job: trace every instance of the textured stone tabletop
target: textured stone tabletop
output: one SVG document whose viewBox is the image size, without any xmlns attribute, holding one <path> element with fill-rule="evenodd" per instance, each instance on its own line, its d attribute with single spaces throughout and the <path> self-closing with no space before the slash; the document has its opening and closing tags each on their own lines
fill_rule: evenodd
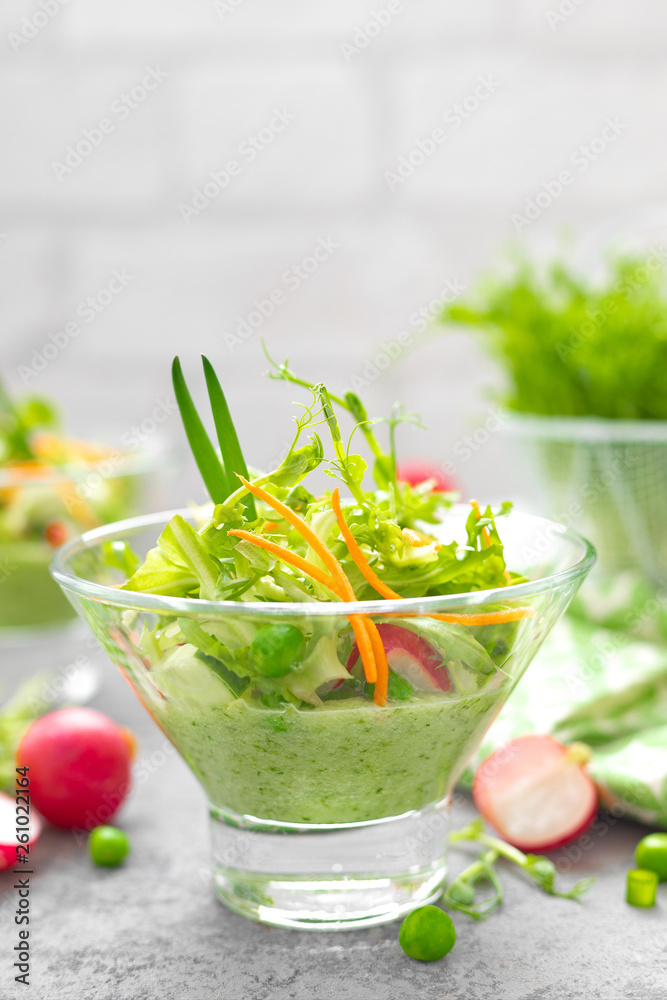
<svg viewBox="0 0 667 1000">
<path fill-rule="evenodd" d="M 408 997 L 450 1000 L 659 1000 L 667 999 L 667 886 L 661 887 L 659 907 L 646 911 L 632 909 L 623 902 L 625 871 L 644 828 L 620 821 L 593 835 L 594 845 L 575 861 L 565 883 L 588 874 L 599 878 L 583 904 L 545 897 L 511 870 L 501 872 L 507 893 L 503 908 L 482 924 L 454 914 L 458 937 L 454 951 L 440 963 L 424 964 L 408 960 L 397 943 L 398 924 L 342 934 L 283 931 L 255 925 L 218 905 L 210 885 L 207 818 L 204 796 L 188 769 L 153 725 L 114 669 L 100 657 L 104 683 L 94 703 L 136 731 L 141 741 L 134 793 L 118 819 L 132 839 L 133 853 L 124 867 L 114 870 L 94 869 L 71 834 L 50 829 L 41 838 L 33 876 L 31 937 L 32 965 L 30 989 L 13 982 L 14 902 L 11 873 L 0 874 L 0 998 L 30 997 L 39 1000 L 209 1000 L 403 1000 Z M 23 650 L 14 655 L 1 652 L 3 676 L 37 665 L 37 653 Z M 469 805 L 457 808 L 453 822 L 458 825 L 473 813 Z M 452 868 L 462 867 L 465 857 L 452 853 Z"/>
</svg>

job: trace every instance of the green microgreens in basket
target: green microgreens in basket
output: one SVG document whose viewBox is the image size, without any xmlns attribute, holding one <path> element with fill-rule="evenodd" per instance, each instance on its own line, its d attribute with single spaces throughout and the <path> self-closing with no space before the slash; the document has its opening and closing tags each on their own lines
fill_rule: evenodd
<svg viewBox="0 0 667 1000">
<path fill-rule="evenodd" d="M 666 420 L 667 416 L 667 289 L 663 262 L 653 252 L 644 259 L 637 257 L 610 260 L 606 281 L 596 285 L 559 260 L 543 270 L 522 257 L 509 273 L 487 278 L 467 301 L 449 304 L 441 315 L 442 322 L 464 324 L 474 329 L 505 372 L 507 383 L 504 402 L 512 410 L 530 414 L 583 416 L 592 415 L 605 418 Z"/>
</svg>

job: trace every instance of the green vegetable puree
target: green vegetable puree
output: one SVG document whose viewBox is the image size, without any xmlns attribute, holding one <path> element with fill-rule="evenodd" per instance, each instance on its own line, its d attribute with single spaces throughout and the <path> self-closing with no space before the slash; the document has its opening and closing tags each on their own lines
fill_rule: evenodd
<svg viewBox="0 0 667 1000">
<path fill-rule="evenodd" d="M 64 594 L 49 574 L 49 565 L 54 551 L 42 541 L 20 541 L 0 544 L 0 627 L 19 627 L 58 623 L 75 617 L 75 612 Z"/>
<path fill-rule="evenodd" d="M 364 821 L 400 814 L 441 799 L 451 788 L 505 697 L 504 687 L 469 696 L 419 695 L 394 707 L 380 708 L 360 698 L 326 702 L 315 710 L 271 710 L 251 707 L 243 699 L 193 706 L 166 699 L 157 710 L 161 723 L 201 782 L 214 806 L 270 820 L 298 823 L 338 823 Z"/>
</svg>

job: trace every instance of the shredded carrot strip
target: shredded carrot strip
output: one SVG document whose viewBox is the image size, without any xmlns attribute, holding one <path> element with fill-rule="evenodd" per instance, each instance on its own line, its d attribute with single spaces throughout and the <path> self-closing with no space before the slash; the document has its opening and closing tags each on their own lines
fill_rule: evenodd
<svg viewBox="0 0 667 1000">
<path fill-rule="evenodd" d="M 377 666 L 377 678 L 375 683 L 374 702 L 380 706 L 385 706 L 387 697 L 389 670 L 386 653 L 379 632 L 375 623 L 370 618 L 366 618 L 366 627 L 371 644 L 375 661 Z"/>
<path fill-rule="evenodd" d="M 453 615 L 436 613 L 427 616 L 439 620 L 467 625 L 481 625 L 511 622 L 533 617 L 537 614 L 534 608 L 505 609 L 498 611 L 485 613 Z"/>
<path fill-rule="evenodd" d="M 365 677 L 368 683 L 376 683 L 377 679 L 377 668 L 372 639 L 369 633 L 368 625 L 373 623 L 364 616 L 358 615 L 347 616 L 354 632 L 357 645 L 361 658 Z"/>
<path fill-rule="evenodd" d="M 374 589 L 384 597 L 390 599 L 401 599 L 400 595 L 381 581 L 370 566 L 364 554 L 349 528 L 345 519 L 340 504 L 339 491 L 337 487 L 333 492 L 331 497 L 333 509 L 336 515 L 337 522 L 352 559 L 362 574 Z"/>
<path fill-rule="evenodd" d="M 335 584 L 329 575 L 319 567 L 298 555 L 270 540 L 240 529 L 230 529 L 227 534 L 239 538 L 270 552 L 278 558 L 292 565 L 306 575 L 311 577 L 321 583 L 338 596 L 340 596 Z"/>
<path fill-rule="evenodd" d="M 342 601 L 356 602 L 357 599 L 351 584 L 343 569 L 333 554 L 326 545 L 301 516 L 263 489 L 239 476 L 240 480 L 248 491 L 282 515 L 300 534 L 321 559 L 329 573 L 336 593 Z M 370 639 L 366 631 L 367 619 L 363 616 L 348 616 L 356 637 L 366 677 L 369 683 L 374 683 L 377 676 L 377 668 Z"/>
<path fill-rule="evenodd" d="M 536 610 L 527 606 L 523 608 L 504 609 L 496 611 L 466 614 L 428 613 L 429 614 L 404 613 L 396 612 L 383 614 L 382 612 L 377 612 L 384 617 L 427 617 L 446 622 L 471 626 L 511 622 L 535 616 Z"/>
<path fill-rule="evenodd" d="M 340 600 L 344 599 L 329 575 L 319 567 L 298 555 L 267 539 L 259 537 L 241 529 L 230 529 L 227 533 L 251 543 L 270 552 L 278 558 L 288 563 L 307 575 L 328 587 Z M 369 683 L 375 683 L 377 676 L 373 652 L 373 644 L 368 633 L 367 625 L 372 623 L 363 616 L 347 616 L 354 632 L 361 655 L 366 678 Z"/>
<path fill-rule="evenodd" d="M 356 597 L 349 580 L 333 554 L 322 540 L 303 518 L 263 489 L 249 482 L 244 477 L 238 476 L 247 490 L 277 511 L 301 534 L 304 539 L 322 560 L 333 579 L 337 581 L 341 590 L 345 593 L 344 599 L 350 601 L 356 601 Z"/>
<path fill-rule="evenodd" d="M 351 532 L 342 512 L 340 501 L 339 490 L 337 487 L 332 494 L 332 506 L 343 538 L 347 546 L 351 557 L 367 581 L 384 597 L 400 599 L 400 595 L 381 582 L 368 563 L 362 551 Z M 374 697 L 374 701 L 379 705 L 384 705 L 386 701 L 388 682 L 388 667 L 386 653 L 376 626 L 371 620 L 367 618 L 367 628 L 369 633 L 378 675 Z"/>
</svg>

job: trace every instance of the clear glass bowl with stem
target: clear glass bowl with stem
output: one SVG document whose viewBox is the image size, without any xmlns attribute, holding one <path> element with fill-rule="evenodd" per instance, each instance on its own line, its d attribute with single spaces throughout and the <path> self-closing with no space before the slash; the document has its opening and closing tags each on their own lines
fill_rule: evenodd
<svg viewBox="0 0 667 1000">
<path fill-rule="evenodd" d="M 118 590 L 122 578 L 108 557 L 124 541 L 142 556 L 152 546 L 172 511 L 96 529 L 58 550 L 52 565 L 53 576 L 201 783 L 209 801 L 213 835 L 212 876 L 220 899 L 236 912 L 271 924 L 306 929 L 345 929 L 387 922 L 439 896 L 445 881 L 448 801 L 451 790 L 481 738 L 594 562 L 594 550 L 584 539 L 545 519 L 513 512 L 501 522 L 508 565 L 531 581 L 492 591 L 406 600 L 347 603 L 280 603 L 208 601 Z M 318 687 L 318 704 L 278 704 L 259 697 L 250 685 L 241 692 L 225 662 L 250 643 L 259 626 L 276 623 L 296 625 L 311 642 L 328 642 L 331 654 L 353 671 L 348 681 Z M 411 683 L 390 691 L 386 706 L 376 706 L 362 678 L 354 679 L 350 614 L 367 614 L 378 624 L 385 648 L 392 647 Z M 447 539 L 463 537 L 468 508 L 457 507 L 448 513 L 438 531 Z M 215 656 L 202 640 L 202 632 L 215 639 Z M 439 659 L 434 660 L 433 629 L 438 630 Z M 186 626 L 192 642 L 181 642 Z"/>
<path fill-rule="evenodd" d="M 158 443 L 150 449 L 134 452 L 107 449 L 95 460 L 56 465 L 29 462 L 0 468 L 0 641 L 11 644 L 68 626 L 76 617 L 70 604 L 50 576 L 49 565 L 55 549 L 68 538 L 95 527 L 149 510 L 159 501 L 154 492 L 167 462 L 165 450 Z"/>
</svg>

